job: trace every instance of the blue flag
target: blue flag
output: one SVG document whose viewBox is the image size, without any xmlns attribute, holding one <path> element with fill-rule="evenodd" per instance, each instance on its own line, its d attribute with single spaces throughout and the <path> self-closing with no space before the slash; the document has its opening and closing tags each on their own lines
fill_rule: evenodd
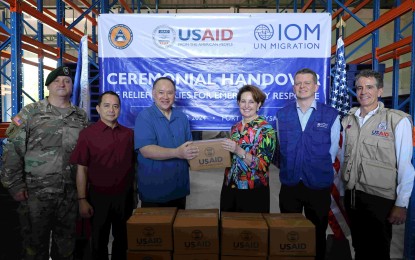
<svg viewBox="0 0 415 260">
<path fill-rule="evenodd" d="M 73 94 L 72 92 L 71 102 L 76 105 L 85 110 L 90 120 L 90 106 L 89 101 L 90 103 L 89 78 L 89 73 L 88 54 L 87 37 L 85 34 L 81 39 L 79 46 L 78 53 L 78 58 L 75 77 L 74 79 Z"/>
<path fill-rule="evenodd" d="M 79 101 L 80 83 L 81 72 L 82 60 L 82 43 L 80 42 L 78 50 L 78 58 L 77 62 L 76 71 L 74 79 L 73 89 L 71 98 L 71 102 L 75 105 L 77 106 L 79 105 Z"/>
</svg>

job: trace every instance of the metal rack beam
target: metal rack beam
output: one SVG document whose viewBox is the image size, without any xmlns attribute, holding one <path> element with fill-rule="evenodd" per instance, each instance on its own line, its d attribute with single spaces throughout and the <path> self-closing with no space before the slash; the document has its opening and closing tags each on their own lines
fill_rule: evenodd
<svg viewBox="0 0 415 260">
<path fill-rule="evenodd" d="M 353 33 L 349 36 L 344 39 L 345 48 L 346 47 L 355 42 L 372 33 L 376 30 L 391 22 L 396 18 L 401 16 L 408 12 L 412 11 L 414 7 L 415 3 L 407 0 L 399 6 L 381 15 L 378 19 L 371 22 L 365 27 L 362 28 Z M 337 46 L 333 45 L 331 51 L 332 54 L 334 54 Z"/>
<path fill-rule="evenodd" d="M 80 14 L 83 14 L 83 10 L 77 6 L 77 5 L 72 2 L 74 1 L 67 0 L 63 0 L 63 2 L 71 7 L 75 10 Z M 87 14 L 83 16 L 90 21 L 93 26 L 96 26 L 97 24 L 97 23 L 96 19 L 93 18 Z"/>
<path fill-rule="evenodd" d="M 410 11 L 414 12 L 414 7 L 415 3 L 411 1 L 404 1 L 402 4 L 401 1 L 395 1 L 395 7 L 391 10 L 378 17 L 374 17 L 374 21 L 370 23 L 365 27 L 346 38 L 348 43 L 349 44 L 369 34 L 374 32 L 383 26 L 391 22 L 394 22 L 394 42 L 381 48 L 378 41 L 373 47 L 373 51 L 353 60 L 348 62 L 352 64 L 372 64 L 372 67 L 376 68 L 376 65 L 382 62 L 392 60 L 393 66 L 385 68 L 385 73 L 389 73 L 392 72 L 392 107 L 396 109 L 401 109 L 407 102 L 414 103 L 414 95 L 411 91 L 409 98 L 399 103 L 399 70 L 405 68 L 413 66 L 411 62 L 406 62 L 400 63 L 400 56 L 411 53 L 412 49 L 412 36 L 407 37 L 402 39 L 401 40 L 400 17 Z M 380 10 L 378 5 L 374 10 L 374 12 Z M 413 36 L 414 28 L 412 23 L 412 34 Z"/>
<path fill-rule="evenodd" d="M 76 63 L 77 57 L 70 54 L 65 50 L 65 45 L 68 40 L 71 46 L 78 43 L 84 34 L 72 24 L 67 23 L 64 18 L 65 6 L 63 1 L 57 1 L 57 16 L 53 11 L 43 8 L 43 1 L 25 0 L 1 0 L 1 4 L 6 7 L 10 18 L 3 19 L 0 23 L 0 43 L 1 57 L 4 61 L 2 67 L 2 76 L 11 86 L 11 115 L 15 115 L 21 108 L 23 104 L 23 95 L 27 96 L 33 101 L 34 99 L 27 94 L 23 89 L 23 63 L 38 67 L 38 94 L 39 98 L 43 98 L 43 82 L 44 80 L 43 69 L 53 70 L 54 68 L 44 65 L 44 58 L 48 58 L 54 60 L 58 60 L 58 64 L 65 62 Z M 43 43 L 43 26 L 45 25 L 56 31 L 59 39 L 56 46 Z M 94 28 L 97 24 L 96 19 L 71 2 L 67 5 L 77 13 L 80 13 L 79 17 L 83 18 Z M 96 36 L 89 38 L 89 48 L 93 54 L 99 50 L 96 43 Z M 37 20 L 37 27 L 26 22 L 23 14 L 27 14 Z M 27 53 L 33 53 L 37 57 L 37 61 L 30 60 L 25 57 Z M 35 30 L 35 35 L 25 35 L 25 25 L 31 32 Z M 85 4 L 92 13 L 95 11 L 94 6 L 85 2 Z M 96 62 L 96 55 L 94 54 L 93 64 Z M 60 8 L 59 4 L 62 4 L 61 9 Z"/>
<path fill-rule="evenodd" d="M 11 16 L 11 26 L 10 30 L 11 34 L 15 36 L 11 38 L 11 71 L 12 69 L 11 78 L 11 82 L 12 96 L 11 94 L 12 102 L 12 109 L 11 107 L 12 114 L 17 114 L 22 107 L 22 69 L 22 56 L 21 37 L 23 29 L 22 24 L 22 12 L 21 7 L 18 1 L 13 1 L 10 6 Z"/>
<path fill-rule="evenodd" d="M 346 48 L 357 41 L 369 37 L 366 42 L 372 41 L 373 51 L 347 62 L 350 63 L 372 64 L 374 68 L 379 63 L 394 60 L 394 65 L 386 68 L 385 73 L 396 72 L 403 68 L 413 67 L 412 62 L 399 62 L 400 56 L 410 54 L 413 50 L 411 37 L 401 38 L 396 38 L 394 43 L 386 45 L 376 38 L 376 30 L 392 22 L 398 23 L 397 20 L 406 13 L 415 11 L 415 4 L 413 0 L 394 1 L 394 7 L 383 14 L 379 13 L 381 6 L 385 4 L 379 1 L 363 0 L 359 1 L 349 0 L 321 1 L 315 0 L 299 1 L 265 1 L 264 8 L 269 5 L 278 10 L 282 2 L 286 5 L 283 11 L 289 8 L 304 12 L 316 12 L 316 8 L 324 7 L 332 13 L 333 21 L 341 17 L 344 21 L 354 19 L 362 24 L 362 28 L 344 37 L 344 42 Z M 44 37 L 39 34 L 35 37 L 31 37 L 21 34 L 21 49 L 37 54 L 39 58 L 38 63 L 23 58 L 21 62 L 45 68 L 42 64 L 42 58 L 61 59 L 66 62 L 76 62 L 77 57 L 64 51 L 66 42 L 77 44 L 84 33 L 74 26 L 83 18 L 93 27 L 93 33 L 88 39 L 88 46 L 92 55 L 91 59 L 95 60 L 98 49 L 96 41 L 96 29 L 97 23 L 95 17 L 100 13 L 108 13 L 113 9 L 117 9 L 127 13 L 139 12 L 142 5 L 141 1 L 137 1 L 117 0 L 112 1 L 106 0 L 93 0 L 91 4 L 85 0 L 78 0 L 79 6 L 70 0 L 64 0 L 65 8 L 74 10 L 79 16 L 76 21 L 70 24 L 50 10 L 39 8 L 39 0 L 0 0 L 1 2 L 11 6 L 20 5 L 20 11 L 38 20 L 38 32 L 41 25 L 49 27 L 58 32 L 64 39 L 55 47 L 44 43 L 39 39 Z M 374 9 L 373 21 L 366 24 L 359 18 L 359 12 L 368 8 Z M 157 0 L 153 0 L 149 6 L 156 9 L 152 11 L 157 13 L 160 8 L 167 8 L 169 2 L 164 2 Z M 5 26 L 0 26 L 0 42 L 5 43 L 10 37 Z M 0 55 L 5 59 L 11 58 L 6 52 Z M 203 1 L 203 6 L 209 8 L 209 1 Z M 182 6 L 185 2 L 178 0 L 176 6 Z M 332 45 L 331 51 L 334 55 L 336 46 Z M 345 52 L 354 53 L 349 47 Z M 398 85 L 398 81 L 394 80 L 394 85 Z M 395 37 L 398 32 L 394 32 Z"/>
<path fill-rule="evenodd" d="M 63 25 L 53 20 L 49 17 L 39 12 L 33 8 L 28 4 L 24 3 L 22 3 L 21 7 L 22 11 L 44 23 L 46 25 L 54 29 L 66 37 L 71 39 L 76 42 L 80 42 L 82 36 L 79 35 L 68 29 Z M 98 48 L 97 44 L 88 43 L 88 47 L 93 51 L 98 53 Z"/>
<path fill-rule="evenodd" d="M 38 69 L 38 86 L 43 86 L 44 78 L 44 72 L 43 74 L 44 62 L 43 55 L 39 53 L 38 58 L 38 65 L 37 63 Z M 39 43 L 43 44 L 43 26 L 42 22 L 38 21 L 37 24 L 37 38 Z M 43 2 L 42 0 L 38 0 L 37 2 L 37 6 L 36 7 L 39 12 L 43 13 Z M 38 95 L 39 99 L 43 99 L 44 97 L 44 89 L 43 87 L 39 87 L 38 90 Z"/>
<path fill-rule="evenodd" d="M 56 20 L 56 15 L 54 13 L 47 9 L 43 9 L 43 12 L 40 13 L 43 13 L 51 17 L 51 18 Z M 33 7 L 37 7 L 37 5 L 34 0 L 27 0 L 27 3 L 32 5 Z M 81 36 L 84 34 L 79 30 L 76 28 L 74 28 L 73 31 Z M 69 26 L 69 23 L 65 22 L 65 25 L 68 26 Z M 38 8 L 37 10 L 39 10 Z"/>
<path fill-rule="evenodd" d="M 133 13 L 132 9 L 129 7 L 125 0 L 119 0 L 120 3 L 123 8 L 129 13 Z"/>
</svg>

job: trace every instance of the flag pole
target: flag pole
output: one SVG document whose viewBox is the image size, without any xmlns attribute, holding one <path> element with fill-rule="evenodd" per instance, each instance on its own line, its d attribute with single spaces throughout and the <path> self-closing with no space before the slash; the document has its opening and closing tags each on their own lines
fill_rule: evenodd
<svg viewBox="0 0 415 260">
<path fill-rule="evenodd" d="M 339 30 L 339 37 L 342 37 L 344 28 L 346 27 L 346 23 L 345 22 L 341 17 L 340 20 L 336 25 L 336 28 L 340 29 Z"/>
<path fill-rule="evenodd" d="M 336 156 L 335 161 L 333 164 L 333 172 L 334 176 L 333 183 L 331 187 L 331 202 L 329 214 L 329 225 L 333 232 L 334 233 L 327 236 L 327 253 L 326 257 L 330 260 L 334 259 L 339 260 L 351 260 L 352 258 L 348 239 L 347 238 L 350 234 L 349 222 L 344 209 L 342 199 L 344 189 L 340 174 L 340 148 L 341 150 L 343 140 L 340 134 L 339 147 L 339 152 Z M 340 32 L 337 42 L 335 61 L 332 71 L 332 79 L 329 99 L 331 106 L 338 110 L 340 119 L 347 113 L 350 108 L 349 96 L 347 91 L 346 68 L 346 61 L 344 53 L 344 44 L 342 38 L 342 31 L 346 25 L 341 17 L 340 20 L 336 25 Z"/>
</svg>

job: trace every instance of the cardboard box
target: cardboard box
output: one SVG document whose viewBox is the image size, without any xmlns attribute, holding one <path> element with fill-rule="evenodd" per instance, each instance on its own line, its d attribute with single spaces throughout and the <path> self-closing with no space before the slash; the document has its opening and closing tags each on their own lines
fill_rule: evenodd
<svg viewBox="0 0 415 260">
<path fill-rule="evenodd" d="M 238 255 L 247 256 L 268 256 L 268 227 L 261 213 L 244 213 L 222 212 L 221 225 L 221 255 L 226 256 Z"/>
<path fill-rule="evenodd" d="M 219 209 L 190 209 L 188 210 L 179 210 L 177 214 L 173 225 L 174 247 L 174 252 L 178 254 L 219 254 Z"/>
<path fill-rule="evenodd" d="M 173 260 L 219 260 L 219 255 L 217 254 L 178 254 L 174 253 L 173 258 Z"/>
<path fill-rule="evenodd" d="M 271 215 L 275 218 L 298 218 L 305 219 L 305 216 L 301 213 L 274 213 Z M 264 213 L 263 215 L 269 215 Z"/>
<path fill-rule="evenodd" d="M 178 208 L 138 208 L 127 222 L 127 229 L 128 249 L 133 250 L 167 251 L 173 251 L 173 237 L 172 228 L 177 209 Z"/>
<path fill-rule="evenodd" d="M 315 256 L 315 228 L 313 224 L 303 216 L 304 217 L 296 216 L 290 218 L 276 214 L 263 214 L 269 228 L 269 256 Z"/>
<path fill-rule="evenodd" d="M 127 260 L 171 260 L 172 258 L 172 253 L 169 251 L 127 251 Z"/>
<path fill-rule="evenodd" d="M 221 260 L 267 260 L 267 257 L 261 256 L 221 256 Z"/>
<path fill-rule="evenodd" d="M 214 139 L 208 140 L 194 141 L 193 144 L 199 148 L 199 156 L 193 159 L 188 161 L 190 165 L 190 170 L 196 171 L 217 168 L 223 168 L 231 166 L 231 157 L 230 152 L 223 149 L 221 143 L 225 139 L 221 138 L 222 139 Z"/>
<path fill-rule="evenodd" d="M 307 256 L 309 257 L 303 256 L 305 257 L 297 256 L 269 256 L 268 260 L 315 260 L 315 257 L 313 256 Z"/>
</svg>

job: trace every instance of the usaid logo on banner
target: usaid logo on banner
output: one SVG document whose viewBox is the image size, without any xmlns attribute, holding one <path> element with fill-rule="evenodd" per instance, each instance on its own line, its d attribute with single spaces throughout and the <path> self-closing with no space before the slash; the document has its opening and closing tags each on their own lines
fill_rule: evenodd
<svg viewBox="0 0 415 260">
<path fill-rule="evenodd" d="M 131 43 L 133 39 L 133 34 L 130 28 L 127 26 L 123 24 L 117 24 L 110 29 L 108 35 L 108 39 L 110 43 L 114 48 L 119 49 L 124 49 L 128 47 Z"/>
<path fill-rule="evenodd" d="M 233 45 L 232 41 L 234 33 L 233 30 L 226 28 L 193 28 L 193 29 L 190 28 L 186 29 L 178 29 L 178 37 L 179 41 L 177 45 L 180 47 L 186 47 L 195 48 L 199 47 L 206 48 L 213 48 L 232 47 Z"/>
<path fill-rule="evenodd" d="M 260 40 L 269 40 L 273 37 L 274 33 L 274 29 L 271 24 L 268 26 L 263 24 L 259 24 L 256 28 L 255 27 L 254 34 L 256 40 L 262 39 Z"/>
<path fill-rule="evenodd" d="M 166 25 L 161 25 L 154 29 L 153 34 L 153 40 L 156 45 L 157 46 L 164 49 L 169 47 L 173 45 L 175 41 L 176 37 L 176 32 L 170 27 Z"/>
<path fill-rule="evenodd" d="M 233 36 L 233 31 L 230 29 L 219 28 L 217 29 L 212 29 L 206 28 L 208 29 L 179 29 L 179 39 L 183 41 L 190 41 L 188 40 L 195 41 L 228 41 L 232 40 Z"/>
</svg>

